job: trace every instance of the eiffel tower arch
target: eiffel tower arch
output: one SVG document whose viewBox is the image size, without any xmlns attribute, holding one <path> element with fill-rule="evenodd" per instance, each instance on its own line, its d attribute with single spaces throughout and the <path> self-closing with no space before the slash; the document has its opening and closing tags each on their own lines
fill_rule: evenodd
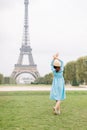
<svg viewBox="0 0 87 130">
<path fill-rule="evenodd" d="M 28 73 L 33 76 L 34 79 L 38 78 L 40 75 L 37 69 L 37 66 L 34 62 L 32 54 L 32 50 L 30 44 L 29 31 L 28 16 L 28 9 L 29 1 L 28 0 L 24 0 L 25 9 L 24 22 L 24 32 L 23 36 L 22 45 L 20 49 L 20 52 L 17 64 L 16 63 L 13 71 L 11 75 L 12 78 L 16 80 L 18 76 L 24 73 Z M 28 64 L 23 64 L 23 60 L 25 55 L 27 56 L 28 60 Z"/>
</svg>

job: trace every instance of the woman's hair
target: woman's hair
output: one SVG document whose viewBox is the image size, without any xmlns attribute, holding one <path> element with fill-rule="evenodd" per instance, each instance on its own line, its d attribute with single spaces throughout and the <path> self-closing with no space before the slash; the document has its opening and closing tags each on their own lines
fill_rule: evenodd
<svg viewBox="0 0 87 130">
<path fill-rule="evenodd" d="M 54 67 L 57 73 L 58 72 L 60 71 L 60 67 L 58 66 L 54 66 Z"/>
</svg>

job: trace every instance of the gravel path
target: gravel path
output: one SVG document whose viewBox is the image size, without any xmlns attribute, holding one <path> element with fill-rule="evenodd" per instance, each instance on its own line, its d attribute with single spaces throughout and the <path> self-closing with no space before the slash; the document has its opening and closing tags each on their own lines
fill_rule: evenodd
<svg viewBox="0 0 87 130">
<path fill-rule="evenodd" d="M 50 91 L 51 87 L 47 86 L 48 87 L 44 87 L 32 86 L 26 86 L 28 87 L 24 86 L 20 87 L 21 86 L 9 86 L 11 87 L 6 86 L 2 86 L 1 88 L 0 86 L 0 91 Z M 68 91 L 79 91 L 77 90 L 82 91 L 87 91 L 87 86 L 85 87 L 78 87 L 80 88 L 74 87 L 66 87 L 65 90 Z"/>
</svg>

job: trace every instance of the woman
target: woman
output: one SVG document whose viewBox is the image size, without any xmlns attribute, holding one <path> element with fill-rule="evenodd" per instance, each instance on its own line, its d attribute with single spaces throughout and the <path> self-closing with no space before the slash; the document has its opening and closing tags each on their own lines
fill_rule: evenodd
<svg viewBox="0 0 87 130">
<path fill-rule="evenodd" d="M 51 63 L 51 67 L 53 74 L 54 77 L 53 78 L 52 86 L 50 94 L 50 99 L 57 101 L 56 102 L 55 106 L 53 107 L 54 113 L 55 114 L 60 114 L 60 106 L 61 100 L 64 100 L 65 98 L 65 90 L 64 86 L 65 86 L 64 80 L 63 73 L 64 68 L 63 61 L 62 62 L 59 58 L 58 60 L 58 54 L 57 54 L 53 56 L 53 59 Z"/>
</svg>

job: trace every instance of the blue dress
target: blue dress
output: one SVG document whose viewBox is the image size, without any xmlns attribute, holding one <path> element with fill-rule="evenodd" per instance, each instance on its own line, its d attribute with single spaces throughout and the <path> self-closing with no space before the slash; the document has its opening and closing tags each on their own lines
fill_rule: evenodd
<svg viewBox="0 0 87 130">
<path fill-rule="evenodd" d="M 63 72 L 64 68 L 63 61 L 60 60 L 61 64 L 61 67 L 59 72 L 56 72 L 56 71 L 53 66 L 54 59 L 51 63 L 51 67 L 54 77 L 53 78 L 52 87 L 50 93 L 50 99 L 55 100 L 64 100 L 66 96 L 65 91 L 65 85 L 64 81 Z"/>
</svg>

